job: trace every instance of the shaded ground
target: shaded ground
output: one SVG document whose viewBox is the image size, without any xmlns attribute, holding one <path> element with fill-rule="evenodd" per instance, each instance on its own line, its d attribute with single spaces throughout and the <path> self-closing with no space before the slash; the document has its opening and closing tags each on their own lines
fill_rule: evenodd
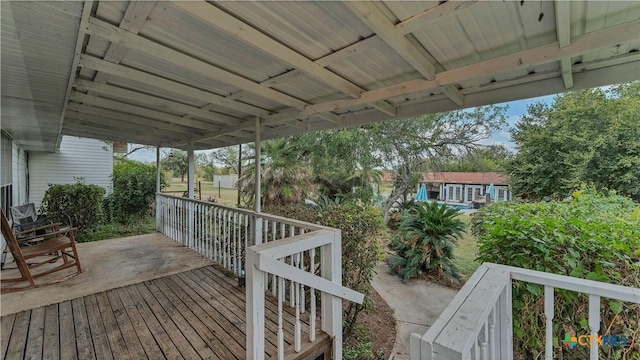
<svg viewBox="0 0 640 360">
<path fill-rule="evenodd" d="M 367 334 L 364 336 L 368 339 L 361 340 L 367 342 L 371 342 L 372 351 L 376 359 L 388 359 L 392 352 L 396 336 L 395 320 L 393 316 L 393 311 L 390 307 L 378 293 L 373 288 L 370 295 L 372 297 L 376 311 L 370 314 L 361 314 L 357 323 L 358 327 L 366 330 Z"/>
<path fill-rule="evenodd" d="M 155 233 L 146 235 L 76 244 L 84 272 L 64 282 L 18 292 L 0 294 L 1 314 L 4 315 L 64 301 L 115 288 L 165 276 L 205 266 L 212 263 L 192 250 L 183 246 L 163 235 Z M 2 270 L 2 278 L 18 277 L 14 262 L 8 260 L 5 265 L 7 269 Z M 41 277 L 41 281 L 60 278 L 66 271 L 73 272 L 75 267 Z"/>
<path fill-rule="evenodd" d="M 415 332 L 423 335 L 444 310 L 458 291 L 443 286 L 430 283 L 421 279 L 412 279 L 403 284 L 397 276 L 390 273 L 386 263 L 380 263 L 376 268 L 372 284 L 374 288 L 393 310 L 396 321 L 396 332 L 395 344 L 390 359 L 410 359 L 409 344 L 410 334 Z"/>
</svg>

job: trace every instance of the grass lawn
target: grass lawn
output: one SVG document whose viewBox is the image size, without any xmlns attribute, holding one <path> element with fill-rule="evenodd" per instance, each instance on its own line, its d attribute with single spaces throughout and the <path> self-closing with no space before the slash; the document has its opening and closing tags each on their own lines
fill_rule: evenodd
<svg viewBox="0 0 640 360">
<path fill-rule="evenodd" d="M 202 186 L 202 200 L 206 200 L 209 198 L 215 199 L 218 204 L 229 206 L 236 206 L 237 202 L 237 189 L 229 189 L 221 188 L 219 194 L 218 187 L 214 188 L 211 182 L 202 180 L 201 184 Z M 172 178 L 170 185 L 164 191 L 178 191 L 170 195 L 182 196 L 182 193 L 187 191 L 187 182 L 182 182 L 180 178 Z"/>
<path fill-rule="evenodd" d="M 467 233 L 459 240 L 454 252 L 454 263 L 458 269 L 464 281 L 466 281 L 481 264 L 474 260 L 478 254 L 478 248 L 476 239 L 471 233 L 471 231 L 469 227 L 471 219 L 469 215 L 462 215 L 461 218 L 467 225 Z"/>
</svg>

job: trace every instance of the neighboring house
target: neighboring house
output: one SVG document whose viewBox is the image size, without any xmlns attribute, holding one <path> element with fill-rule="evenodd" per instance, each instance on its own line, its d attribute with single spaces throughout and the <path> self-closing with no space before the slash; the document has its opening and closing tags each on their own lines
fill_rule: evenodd
<svg viewBox="0 0 640 360">
<path fill-rule="evenodd" d="M 495 172 L 432 172 L 432 173 L 422 173 L 422 180 L 427 186 L 428 195 L 430 199 L 436 199 L 441 201 L 467 203 L 484 199 L 489 190 L 489 186 L 493 183 L 495 191 L 495 197 L 494 201 L 506 201 L 511 200 L 511 192 L 508 187 L 505 175 Z"/>
<path fill-rule="evenodd" d="M 64 136 L 57 152 L 26 151 L 19 143 L 9 138 L 6 134 L 2 132 L 0 187 L 0 197 L 2 208 L 7 214 L 9 207 L 33 202 L 39 209 L 44 195 L 50 184 L 61 184 L 74 183 L 81 179 L 87 184 L 97 184 L 109 191 L 113 166 L 113 152 L 110 144 L 98 140 L 68 136 Z"/>
</svg>

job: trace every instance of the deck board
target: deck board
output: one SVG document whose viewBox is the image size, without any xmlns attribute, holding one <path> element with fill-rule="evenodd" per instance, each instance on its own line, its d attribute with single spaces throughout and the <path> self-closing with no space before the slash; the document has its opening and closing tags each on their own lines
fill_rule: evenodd
<svg viewBox="0 0 640 360">
<path fill-rule="evenodd" d="M 1 358 L 10 360 L 35 358 L 58 359 L 96 359 L 100 360 L 127 359 L 219 359 L 239 360 L 245 358 L 245 290 L 236 285 L 236 280 L 227 276 L 215 266 L 208 266 L 144 282 L 89 295 L 60 303 L 7 315 L 0 319 L 2 334 L 0 344 Z M 266 336 L 265 347 L 266 357 L 276 355 L 277 307 L 274 297 L 266 296 L 265 327 Z M 294 336 L 295 311 L 284 306 L 283 318 L 286 350 L 289 358 Z M 316 347 L 326 342 L 326 334 L 312 345 L 303 337 L 303 348 Z M 308 313 L 301 316 L 304 328 L 308 330 Z"/>
<path fill-rule="evenodd" d="M 45 307 L 44 335 L 43 344 L 43 348 L 48 350 L 43 352 L 42 358 L 46 360 L 59 360 L 59 339 L 58 304 L 53 304 Z"/>
</svg>

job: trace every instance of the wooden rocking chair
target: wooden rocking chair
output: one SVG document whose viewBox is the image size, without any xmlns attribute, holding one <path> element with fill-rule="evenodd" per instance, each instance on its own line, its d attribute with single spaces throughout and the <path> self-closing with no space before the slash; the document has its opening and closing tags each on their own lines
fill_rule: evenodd
<svg viewBox="0 0 640 360">
<path fill-rule="evenodd" d="M 3 276 L 0 282 L 5 283 L 15 283 L 22 282 L 27 284 L 0 288 L 0 292 L 8 292 L 28 289 L 60 282 L 83 272 L 80 264 L 73 235 L 74 228 L 60 229 L 58 224 L 50 224 L 37 228 L 33 228 L 25 231 L 33 233 L 38 230 L 53 228 L 54 231 L 17 240 L 16 235 L 12 231 L 4 212 L 0 209 L 1 219 L 1 232 L 13 257 L 21 276 L 14 278 L 7 278 Z M 62 278 L 42 283 L 36 283 L 35 279 L 73 266 L 77 268 L 76 272 Z M 30 247 L 20 247 L 18 242 L 33 241 L 39 241 Z M 33 270 L 46 265 L 43 271 L 33 272 Z M 37 262 L 27 264 L 27 260 L 34 260 Z M 62 264 L 52 265 L 62 259 Z M 66 254 L 69 248 L 73 254 Z"/>
</svg>

